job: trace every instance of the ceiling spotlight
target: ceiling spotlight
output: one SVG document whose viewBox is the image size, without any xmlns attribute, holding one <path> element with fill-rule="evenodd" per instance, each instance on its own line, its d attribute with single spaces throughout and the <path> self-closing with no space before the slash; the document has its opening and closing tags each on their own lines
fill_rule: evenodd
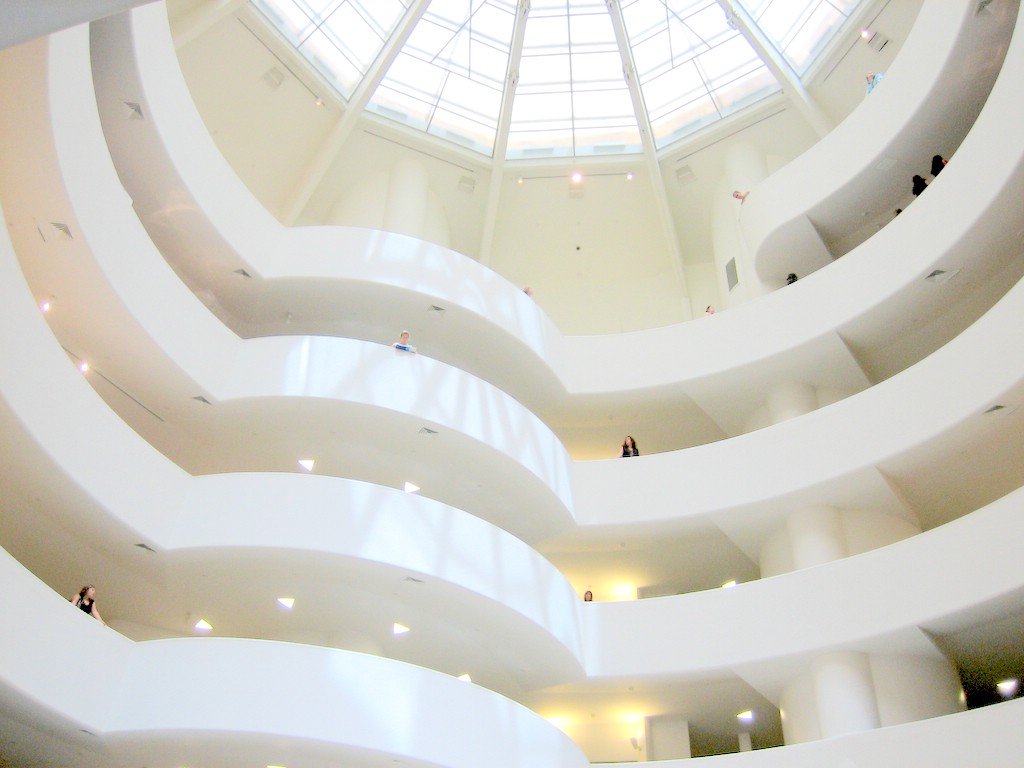
<svg viewBox="0 0 1024 768">
<path fill-rule="evenodd" d="M 48 313 L 52 309 L 53 301 L 52 297 L 47 297 L 42 300 L 39 305 L 40 310 L 44 313 Z"/>
<path fill-rule="evenodd" d="M 83 360 L 79 363 L 78 368 L 83 374 L 88 372 L 90 368 L 88 362 Z"/>
<path fill-rule="evenodd" d="M 200 631 L 205 632 L 212 630 L 212 625 L 204 619 L 200 619 L 194 626 L 195 629 Z"/>
<path fill-rule="evenodd" d="M 404 492 L 409 493 L 415 493 L 420 490 L 420 487 L 410 482 L 406 481 L 403 487 Z"/>
<path fill-rule="evenodd" d="M 472 682 L 470 675 L 467 673 L 460 675 L 456 678 L 458 679 L 465 682 Z"/>
<path fill-rule="evenodd" d="M 747 710 L 737 714 L 736 717 L 739 720 L 743 722 L 752 722 L 754 719 L 754 714 L 751 710 Z"/>
<path fill-rule="evenodd" d="M 310 472 L 313 470 L 315 463 L 315 459 L 302 459 L 298 460 L 298 464 L 304 469 L 308 472 Z"/>
<path fill-rule="evenodd" d="M 996 687 L 1000 695 L 1004 698 L 1012 698 L 1018 692 L 1020 684 L 1020 680 L 1016 678 L 1010 678 L 997 682 Z"/>
<path fill-rule="evenodd" d="M 289 610 L 293 608 L 295 602 L 295 598 L 288 597 L 277 598 L 277 602 L 283 607 Z"/>
<path fill-rule="evenodd" d="M 324 107 L 325 103 L 322 97 L 317 97 L 315 100 L 315 106 L 320 107 Z"/>
<path fill-rule="evenodd" d="M 626 175 L 626 179 L 629 181 L 633 180 L 634 176 L 635 175 L 631 172 L 627 172 Z"/>
<path fill-rule="evenodd" d="M 960 273 L 960 269 L 950 271 L 939 269 L 935 269 L 927 275 L 924 279 L 929 282 L 937 284 L 944 284 L 955 277 Z"/>
<path fill-rule="evenodd" d="M 737 582 L 735 580 L 731 580 L 722 584 L 722 588 L 727 588 L 725 589 L 732 588 L 736 586 L 737 586 Z"/>
<path fill-rule="evenodd" d="M 399 623 L 394 622 L 392 631 L 395 636 L 403 635 L 411 631 L 410 628 Z"/>
<path fill-rule="evenodd" d="M 520 185 L 524 184 L 525 179 L 521 176 L 517 178 L 516 182 L 519 186 Z"/>
<path fill-rule="evenodd" d="M 985 410 L 983 414 L 992 414 L 1007 415 L 1016 411 L 1019 406 L 1012 404 L 1005 405 L 1001 404 L 996 404 Z"/>
<path fill-rule="evenodd" d="M 574 172 L 571 176 L 571 180 L 573 184 L 578 184 L 582 183 L 583 179 L 583 174 L 580 172 Z"/>
</svg>

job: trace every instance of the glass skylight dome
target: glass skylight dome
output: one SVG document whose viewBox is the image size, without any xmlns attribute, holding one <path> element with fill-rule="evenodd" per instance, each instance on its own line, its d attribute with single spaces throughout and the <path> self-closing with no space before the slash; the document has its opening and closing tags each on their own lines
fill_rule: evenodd
<svg viewBox="0 0 1024 768">
<path fill-rule="evenodd" d="M 349 107 L 366 110 L 489 156 L 511 159 L 625 154 L 659 150 L 783 89 L 786 82 L 798 82 L 863 0 L 487 0 L 251 0 L 269 21 L 316 69 Z"/>
</svg>

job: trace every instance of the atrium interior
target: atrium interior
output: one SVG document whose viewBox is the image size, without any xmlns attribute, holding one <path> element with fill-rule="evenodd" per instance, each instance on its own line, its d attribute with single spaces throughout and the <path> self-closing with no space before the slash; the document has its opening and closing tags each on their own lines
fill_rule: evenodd
<svg viewBox="0 0 1024 768">
<path fill-rule="evenodd" d="M 1024 528 L 1024 349 L 1013 330 L 1024 322 L 1024 135 L 1020 135 L 1024 36 L 1015 0 L 84 0 L 73 13 L 19 0 L 0 42 L 0 198 L 4 369 L 0 373 L 0 565 L 11 602 L 0 642 L 0 766 L 207 767 L 576 766 L 708 758 L 713 768 L 898 765 L 959 766 L 1012 747 L 1024 716 L 1024 569 L 1017 551 Z M 102 623 L 67 604 L 84 583 L 95 583 Z M 639 455 L 622 459 L 626 435 Z"/>
</svg>

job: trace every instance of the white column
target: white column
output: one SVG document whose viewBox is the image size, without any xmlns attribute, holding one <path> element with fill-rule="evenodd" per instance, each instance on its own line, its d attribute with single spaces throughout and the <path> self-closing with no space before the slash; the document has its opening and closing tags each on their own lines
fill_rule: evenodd
<svg viewBox="0 0 1024 768">
<path fill-rule="evenodd" d="M 814 659 L 811 664 L 811 671 L 820 729 L 821 739 L 878 728 L 880 720 L 868 655 L 864 653 L 851 651 L 840 651 L 824 654 Z"/>
<path fill-rule="evenodd" d="M 786 523 L 792 553 L 793 569 L 797 570 L 841 559 L 847 556 L 842 516 L 838 509 L 823 505 L 816 505 L 799 509 L 790 514 Z"/>
<path fill-rule="evenodd" d="M 392 168 L 389 181 L 383 224 L 383 228 L 387 231 L 418 237 L 423 236 L 426 219 L 429 188 L 427 172 L 422 164 L 414 160 L 402 160 Z"/>
<path fill-rule="evenodd" d="M 793 382 L 776 385 L 767 394 L 766 403 L 771 423 L 776 424 L 813 411 L 818 408 L 818 401 L 816 389 L 811 384 Z"/>
</svg>

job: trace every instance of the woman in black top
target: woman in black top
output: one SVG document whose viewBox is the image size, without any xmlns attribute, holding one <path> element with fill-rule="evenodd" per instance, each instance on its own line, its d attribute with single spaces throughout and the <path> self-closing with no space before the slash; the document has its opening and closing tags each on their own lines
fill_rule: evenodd
<svg viewBox="0 0 1024 768">
<path fill-rule="evenodd" d="M 913 185 L 912 192 L 914 196 L 920 195 L 927 187 L 926 181 L 920 175 L 913 175 Z"/>
<path fill-rule="evenodd" d="M 930 172 L 932 176 L 937 176 L 948 162 L 940 155 L 935 155 L 932 159 L 931 168 Z"/>
<path fill-rule="evenodd" d="M 639 452 L 636 445 L 635 441 L 632 436 L 627 435 L 623 443 L 621 457 L 626 457 L 639 456 Z"/>
<path fill-rule="evenodd" d="M 84 585 L 78 593 L 70 598 L 69 602 L 73 603 L 79 609 L 97 619 L 101 624 L 105 624 L 95 604 L 95 594 L 96 590 L 93 585 Z"/>
</svg>

